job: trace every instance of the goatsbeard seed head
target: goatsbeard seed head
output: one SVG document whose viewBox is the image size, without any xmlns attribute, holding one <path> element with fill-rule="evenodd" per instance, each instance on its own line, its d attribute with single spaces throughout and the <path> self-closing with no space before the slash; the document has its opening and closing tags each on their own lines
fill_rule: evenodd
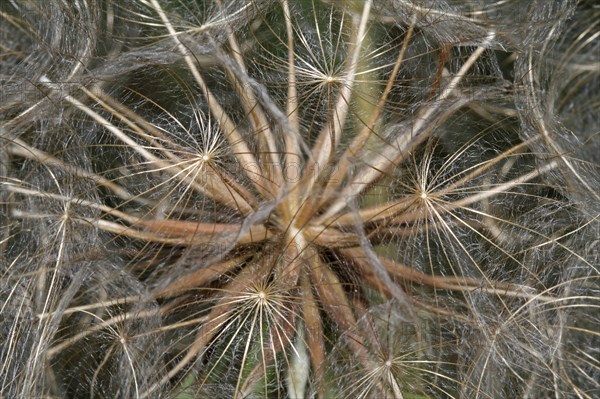
<svg viewBox="0 0 600 399">
<path fill-rule="evenodd" d="M 597 147 L 598 72 L 595 63 L 598 10 L 585 1 L 510 1 L 434 4 L 411 1 L 151 1 L 117 4 L 84 0 L 53 2 L 7 3 L 0 13 L 0 27 L 8 49 L 0 60 L 3 81 L 0 138 L 0 342 L 0 396 L 15 397 L 373 397 L 501 397 L 592 396 L 598 389 L 600 366 L 593 356 L 597 347 L 598 220 L 600 183 L 593 148 Z"/>
</svg>

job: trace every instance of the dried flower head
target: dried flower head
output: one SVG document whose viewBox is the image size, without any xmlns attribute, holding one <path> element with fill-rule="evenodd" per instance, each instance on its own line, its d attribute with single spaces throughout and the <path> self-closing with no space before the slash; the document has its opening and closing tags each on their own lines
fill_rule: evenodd
<svg viewBox="0 0 600 399">
<path fill-rule="evenodd" d="M 598 286 L 598 224 L 600 192 L 597 157 L 598 107 L 597 6 L 587 1 L 434 1 L 142 0 L 135 2 L 80 0 L 69 2 L 7 2 L 0 10 L 3 41 L 0 170 L 1 237 L 0 280 L 0 397 L 270 398 L 595 397 L 600 393 Z"/>
</svg>

